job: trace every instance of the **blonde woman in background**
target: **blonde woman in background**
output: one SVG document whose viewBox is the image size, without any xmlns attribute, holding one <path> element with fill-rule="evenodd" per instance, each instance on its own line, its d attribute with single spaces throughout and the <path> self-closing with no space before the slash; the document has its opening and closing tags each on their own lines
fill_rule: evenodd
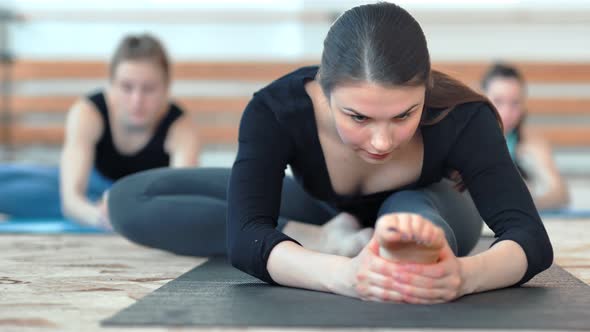
<svg viewBox="0 0 590 332">
<path fill-rule="evenodd" d="M 34 165 L 0 165 L 0 213 L 14 219 L 45 219 L 66 218 L 83 225 L 111 229 L 105 194 L 115 181 L 128 175 L 149 169 L 163 167 L 188 167 L 198 165 L 199 145 L 196 127 L 185 112 L 169 100 L 170 74 L 169 59 L 161 42 L 149 34 L 125 36 L 120 42 L 111 60 L 109 83 L 105 89 L 94 92 L 81 98 L 71 107 L 66 119 L 66 133 L 59 167 Z"/>
</svg>

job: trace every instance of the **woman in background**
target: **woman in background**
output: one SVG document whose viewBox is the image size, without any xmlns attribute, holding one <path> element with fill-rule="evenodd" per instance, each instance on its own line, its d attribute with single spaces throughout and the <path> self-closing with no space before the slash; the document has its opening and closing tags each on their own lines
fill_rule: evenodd
<svg viewBox="0 0 590 332">
<path fill-rule="evenodd" d="M 524 125 L 526 117 L 526 83 L 523 76 L 515 67 L 505 64 L 495 64 L 489 68 L 482 80 L 481 85 L 482 90 L 496 107 L 504 125 L 504 132 L 511 157 L 521 172 L 532 195 L 536 206 L 539 210 L 556 209 L 567 207 L 570 199 L 565 181 L 560 175 L 553 160 L 551 147 L 546 140 L 526 129 Z"/>
<path fill-rule="evenodd" d="M 149 169 L 163 167 L 188 167 L 197 165 L 199 148 L 196 126 L 187 114 L 169 99 L 170 75 L 169 59 L 161 42 L 149 34 L 124 36 L 111 58 L 109 83 L 107 87 L 84 96 L 74 103 L 66 117 L 66 132 L 61 156 L 60 167 L 36 165 L 0 165 L 0 213 L 12 219 L 60 219 L 64 217 L 82 225 L 110 229 L 105 194 L 114 182 L 125 176 Z"/>
</svg>

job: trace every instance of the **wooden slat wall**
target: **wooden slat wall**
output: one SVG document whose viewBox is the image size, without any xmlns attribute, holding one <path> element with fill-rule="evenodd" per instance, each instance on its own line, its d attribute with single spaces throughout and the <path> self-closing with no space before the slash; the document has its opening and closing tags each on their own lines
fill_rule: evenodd
<svg viewBox="0 0 590 332">
<path fill-rule="evenodd" d="M 35 144 L 41 144 L 50 145 L 61 144 L 64 137 L 64 130 L 63 126 L 50 125 L 46 126 L 15 125 L 10 128 L 9 132 L 11 133 L 12 139 L 20 145 Z M 211 144 L 233 144 L 237 141 L 238 127 L 222 126 L 210 126 L 208 127 L 202 127 L 199 131 L 202 143 L 206 145 Z"/>
<path fill-rule="evenodd" d="M 177 62 L 172 67 L 172 72 L 175 79 L 210 80 L 265 81 L 270 81 L 302 66 L 312 64 L 307 62 L 211 62 Z M 35 61 L 19 60 L 12 65 L 12 76 L 15 81 L 34 80 L 67 79 L 103 79 L 108 76 L 109 70 L 107 63 L 95 61 L 78 61 L 59 62 L 51 61 Z"/>
<path fill-rule="evenodd" d="M 63 138 L 63 126 L 58 123 L 44 124 L 23 123 L 20 118 L 33 114 L 48 114 L 62 118 L 78 96 L 71 95 L 59 96 L 39 96 L 15 95 L 8 101 L 11 112 L 11 123 L 0 127 L 0 143 L 7 139 L 14 145 L 47 144 L 59 144 Z M 177 62 L 173 68 L 174 80 L 215 81 L 253 83 L 267 83 L 301 66 L 311 64 L 308 62 Z M 235 144 L 239 117 L 250 98 L 242 96 L 214 97 L 186 96 L 176 100 L 192 114 L 209 119 L 198 122 L 202 139 L 205 144 Z M 108 66 L 105 62 L 89 61 L 59 61 L 18 60 L 9 68 L 14 81 L 18 82 L 64 80 L 104 80 L 108 75 Z M 531 84 L 590 84 L 590 63 L 516 63 Z M 568 117 L 566 116 L 590 117 L 590 97 L 581 97 L 530 98 L 528 102 L 528 110 L 533 115 Z M 554 145 L 571 147 L 590 146 L 590 129 L 581 124 L 562 124 L 531 124 L 533 130 L 548 138 Z M 488 63 L 435 63 L 434 67 L 450 74 L 474 86 L 487 67 Z M 210 120 L 218 117 L 225 117 L 221 123 Z"/>
<path fill-rule="evenodd" d="M 174 79 L 213 80 L 264 81 L 271 81 L 292 70 L 305 65 L 313 64 L 315 62 L 304 61 L 300 62 L 178 62 L 173 65 Z M 17 81 L 28 80 L 53 79 L 104 79 L 108 74 L 108 63 L 97 61 L 52 61 L 30 60 L 18 60 L 12 65 L 13 79 Z M 514 64 L 520 69 L 529 82 L 544 83 L 558 83 L 562 82 L 579 83 L 590 83 L 590 63 L 516 62 Z M 433 68 L 448 73 L 465 82 L 475 82 L 479 80 L 488 66 L 488 63 L 474 63 L 447 62 L 443 63 L 434 63 Z"/>
<path fill-rule="evenodd" d="M 555 145 L 562 146 L 590 146 L 590 131 L 587 127 L 581 126 L 573 126 L 566 129 L 559 127 L 548 125 L 536 125 L 530 130 L 543 136 Z M 11 127 L 10 131 L 13 138 L 19 144 L 59 144 L 63 141 L 64 133 L 64 127 L 55 125 L 42 127 L 35 126 L 18 125 Z M 200 128 L 200 134 L 202 143 L 206 145 L 213 144 L 234 144 L 237 142 L 238 130 L 237 126 L 210 126 Z"/>
<path fill-rule="evenodd" d="M 67 112 L 79 96 L 16 96 L 10 101 L 12 110 L 14 114 L 39 113 L 54 113 L 58 114 Z M 241 114 L 248 102 L 250 98 L 242 97 L 187 97 L 185 98 L 177 98 L 175 101 L 192 113 L 198 114 L 209 113 L 213 114 L 226 112 L 228 113 Z"/>
<path fill-rule="evenodd" d="M 527 105 L 528 112 L 532 114 L 545 115 L 590 115 L 590 99 L 558 97 L 560 98 L 529 98 Z M 16 96 L 10 101 L 12 110 L 15 114 L 36 113 L 66 113 L 79 96 Z M 186 107 L 188 111 L 198 114 L 207 113 L 224 113 L 241 114 L 250 99 L 246 97 L 184 97 L 175 99 L 179 104 Z"/>
</svg>

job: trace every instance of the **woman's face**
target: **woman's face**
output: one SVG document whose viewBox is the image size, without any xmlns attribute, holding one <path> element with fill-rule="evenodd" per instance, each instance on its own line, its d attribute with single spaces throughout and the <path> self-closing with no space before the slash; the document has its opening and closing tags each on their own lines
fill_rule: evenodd
<svg viewBox="0 0 590 332">
<path fill-rule="evenodd" d="M 335 127 L 342 142 L 350 147 L 365 161 L 372 164 L 382 164 L 391 159 L 396 151 L 410 141 L 416 132 L 422 114 L 425 98 L 425 86 L 410 87 L 404 86 L 387 87 L 368 82 L 358 83 L 341 85 L 334 88 L 330 96 L 330 107 Z"/>
<path fill-rule="evenodd" d="M 150 128 L 157 119 L 159 114 L 164 110 L 168 102 L 168 84 L 162 68 L 152 61 L 146 60 L 130 60 L 119 63 L 115 69 L 111 82 L 111 96 L 114 108 L 115 117 L 128 129 L 137 130 L 144 130 Z"/>
<path fill-rule="evenodd" d="M 502 120 L 505 133 L 511 132 L 518 124 L 524 114 L 525 92 L 523 87 L 520 81 L 514 78 L 507 78 L 497 77 L 490 80 L 487 88 L 484 92 L 497 109 Z"/>
</svg>

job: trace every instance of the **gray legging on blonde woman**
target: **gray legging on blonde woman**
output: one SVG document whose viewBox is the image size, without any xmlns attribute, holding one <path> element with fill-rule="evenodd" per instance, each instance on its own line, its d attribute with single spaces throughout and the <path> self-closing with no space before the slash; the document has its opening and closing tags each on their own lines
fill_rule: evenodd
<svg viewBox="0 0 590 332">
<path fill-rule="evenodd" d="M 226 235 L 227 185 L 231 170 L 226 168 L 171 169 L 163 168 L 136 173 L 117 181 L 110 191 L 108 200 L 111 223 L 116 231 L 136 243 L 185 255 L 202 256 L 224 255 L 226 251 Z M 394 212 L 413 212 L 424 216 L 444 229 L 449 243 L 454 252 L 460 256 L 466 255 L 475 245 L 480 235 L 482 224 L 481 219 L 469 196 L 456 192 L 446 180 L 423 189 L 396 192 L 383 202 L 378 215 Z M 334 217 L 338 212 L 322 202 L 310 197 L 291 177 L 284 177 L 279 223 L 279 230 L 289 220 L 320 225 Z"/>
</svg>

